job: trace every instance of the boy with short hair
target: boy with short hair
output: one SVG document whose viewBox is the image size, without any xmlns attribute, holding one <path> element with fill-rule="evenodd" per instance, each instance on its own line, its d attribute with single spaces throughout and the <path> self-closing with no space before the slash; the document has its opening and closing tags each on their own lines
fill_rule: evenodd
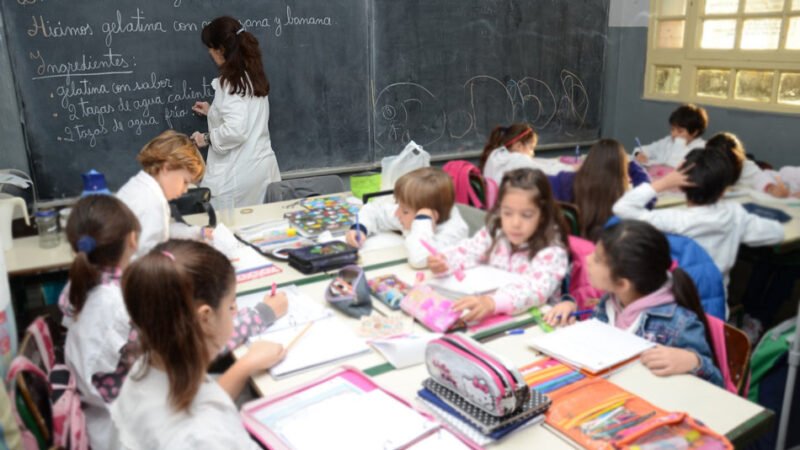
<svg viewBox="0 0 800 450">
<path fill-rule="evenodd" d="M 641 146 L 634 150 L 633 155 L 638 162 L 649 165 L 661 164 L 673 167 L 678 167 L 688 152 L 696 148 L 701 148 L 705 147 L 705 141 L 701 137 L 708 125 L 708 116 L 704 108 L 691 104 L 684 104 L 673 111 L 669 117 L 670 135 L 648 145 Z"/>
</svg>

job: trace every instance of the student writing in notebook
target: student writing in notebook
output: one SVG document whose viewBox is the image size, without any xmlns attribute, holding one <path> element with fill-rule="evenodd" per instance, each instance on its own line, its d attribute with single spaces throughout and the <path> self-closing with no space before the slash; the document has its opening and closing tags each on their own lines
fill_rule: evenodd
<svg viewBox="0 0 800 450">
<path fill-rule="evenodd" d="M 231 397 L 236 397 L 250 376 L 274 365 L 283 358 L 285 351 L 282 345 L 263 341 L 254 342 L 245 356 L 215 382 L 207 375 L 206 370 L 210 362 L 229 339 L 233 330 L 233 319 L 237 312 L 234 270 L 226 256 L 201 242 L 172 240 L 158 246 L 130 266 L 123 275 L 122 284 L 125 303 L 130 317 L 140 334 L 142 356 L 134 364 L 111 410 L 113 448 L 137 449 L 162 448 L 259 448 L 250 438 L 243 426 Z"/>
<path fill-rule="evenodd" d="M 122 271 L 126 268 L 137 247 L 139 224 L 132 212 L 119 199 L 106 195 L 91 195 L 81 198 L 73 208 L 67 223 L 66 234 L 75 256 L 69 271 L 69 282 L 60 299 L 61 306 L 70 311 L 63 322 L 68 329 L 65 345 L 65 361 L 75 377 L 84 413 L 89 441 L 93 448 L 111 448 L 109 404 L 117 397 L 118 390 L 134 359 L 137 348 L 135 341 L 131 342 L 131 327 L 119 283 Z"/>
<path fill-rule="evenodd" d="M 402 176 L 395 182 L 394 193 L 397 204 L 377 203 L 368 203 L 358 212 L 359 220 L 346 235 L 347 243 L 359 248 L 371 234 L 388 231 L 402 231 L 405 237 L 405 245 L 409 264 L 414 268 L 426 268 L 428 252 L 422 243 L 424 241 L 438 248 L 450 246 L 468 237 L 468 227 L 454 206 L 455 195 L 452 180 L 445 172 L 438 168 L 428 167 L 417 169 Z"/>
<path fill-rule="evenodd" d="M 674 110 L 669 117 L 670 134 L 663 138 L 650 144 L 638 147 L 634 150 L 633 155 L 639 163 L 650 165 L 659 164 L 675 167 L 679 166 L 688 152 L 693 149 L 705 147 L 705 142 L 701 137 L 708 125 L 708 115 L 704 108 L 691 104 L 685 104 Z"/>
<path fill-rule="evenodd" d="M 143 169 L 139 173 L 127 181 L 117 193 L 117 197 L 125 203 L 139 220 L 142 228 L 136 257 L 143 255 L 156 245 L 170 238 L 191 238 L 196 239 L 211 238 L 212 229 L 172 222 L 168 201 L 178 198 L 188 190 L 189 184 L 198 182 L 204 174 L 205 166 L 202 156 L 193 143 L 186 135 L 168 129 L 144 145 L 137 158 Z"/>
<path fill-rule="evenodd" d="M 470 296 L 459 299 L 454 306 L 455 310 L 462 311 L 468 310 L 463 317 L 465 321 L 477 321 L 494 314 L 516 314 L 543 303 L 558 293 L 561 282 L 567 272 L 568 258 L 566 246 L 567 232 L 561 213 L 554 201 L 549 183 L 543 172 L 537 169 L 516 169 L 505 174 L 499 189 L 498 200 L 487 218 L 487 226 L 483 228 L 473 237 L 428 258 L 428 266 L 437 276 L 451 275 L 455 270 L 465 269 L 484 264 L 523 275 L 521 281 L 500 288 L 491 295 Z"/>
<path fill-rule="evenodd" d="M 522 168 L 534 168 L 542 170 L 546 175 L 553 175 L 562 171 L 574 171 L 573 167 L 562 163 L 556 159 L 535 158 L 534 154 L 538 139 L 538 133 L 527 123 L 515 123 L 509 126 L 499 126 L 493 129 L 481 155 L 480 168 L 485 178 L 491 178 L 499 186 L 505 173 L 512 170 Z"/>
<path fill-rule="evenodd" d="M 661 376 L 690 373 L 722 387 L 722 377 L 718 368 L 707 321 L 693 280 L 681 269 L 672 264 L 669 244 L 665 236 L 654 227 L 646 222 L 626 220 L 602 231 L 594 252 L 587 259 L 589 277 L 593 286 L 608 293 L 600 301 L 595 311 L 595 318 L 659 344 L 656 348 L 645 351 L 641 357 L 641 362 L 655 374 Z M 560 303 L 545 315 L 545 320 L 552 325 L 564 325 L 575 320 L 569 315 L 577 310 L 574 302 L 566 301 Z"/>
</svg>

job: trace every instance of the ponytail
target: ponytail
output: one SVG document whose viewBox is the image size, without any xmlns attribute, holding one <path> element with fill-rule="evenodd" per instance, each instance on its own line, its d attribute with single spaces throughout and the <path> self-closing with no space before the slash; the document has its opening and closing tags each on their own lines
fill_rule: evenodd
<svg viewBox="0 0 800 450">
<path fill-rule="evenodd" d="M 704 310 L 701 303 L 698 291 L 694 282 L 688 274 L 682 269 L 678 267 L 672 273 L 672 293 L 677 304 L 695 313 L 698 318 L 703 324 L 705 331 L 705 336 L 710 348 L 715 365 L 719 368 L 719 363 L 713 343 L 710 327 Z"/>
<path fill-rule="evenodd" d="M 508 127 L 498 126 L 493 129 L 481 155 L 480 162 L 480 168 L 483 172 L 486 162 L 493 151 L 498 148 L 505 145 L 507 146 L 517 142 L 526 142 L 538 139 L 537 133 L 531 126 L 526 123 L 515 123 Z"/>
<path fill-rule="evenodd" d="M 122 265 L 128 239 L 131 233 L 140 231 L 139 221 L 126 205 L 115 197 L 106 195 L 92 195 L 81 198 L 73 208 L 67 222 L 66 235 L 72 249 L 76 255 L 70 267 L 69 274 L 70 285 L 68 298 L 75 314 L 79 314 L 84 306 L 90 291 L 100 283 L 103 270 L 114 270 Z"/>
<path fill-rule="evenodd" d="M 171 240 L 155 247 L 151 252 L 134 262 L 125 272 L 122 282 L 124 300 L 131 319 L 139 331 L 142 348 L 146 363 L 144 371 L 152 364 L 154 355 L 162 363 L 169 379 L 169 401 L 178 412 L 188 410 L 199 390 L 212 357 L 208 349 L 208 338 L 205 334 L 197 314 L 197 307 L 207 305 L 215 311 L 219 309 L 223 298 L 235 288 L 235 276 L 229 260 L 223 254 L 202 242 L 183 240 Z"/>
</svg>

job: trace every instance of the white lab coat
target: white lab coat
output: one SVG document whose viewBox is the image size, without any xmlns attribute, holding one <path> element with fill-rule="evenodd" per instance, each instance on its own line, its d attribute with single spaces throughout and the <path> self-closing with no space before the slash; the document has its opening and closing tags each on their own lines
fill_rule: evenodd
<svg viewBox="0 0 800 450">
<path fill-rule="evenodd" d="M 139 221 L 141 228 L 139 239 L 139 246 L 133 258 L 137 258 L 145 254 L 158 244 L 166 241 L 170 238 L 198 239 L 202 238 L 200 227 L 172 222 L 169 205 L 166 196 L 155 178 L 141 170 L 137 175 L 131 178 L 117 193 L 117 197 L 127 205 Z"/>
<path fill-rule="evenodd" d="M 142 375 L 141 358 L 131 369 L 119 396 L 111 407 L 113 448 L 137 450 L 162 449 L 256 449 L 260 448 L 249 436 L 243 425 L 237 409 L 230 397 L 214 380 L 206 376 L 190 406 L 189 411 L 176 412 L 169 401 L 169 384 L 167 375 L 164 371 L 148 366 Z"/>
<path fill-rule="evenodd" d="M 710 205 L 702 205 L 683 208 L 672 208 L 649 210 L 645 206 L 656 196 L 656 192 L 649 183 L 643 183 L 622 196 L 613 207 L 613 212 L 622 219 L 631 219 L 642 220 L 650 223 L 663 232 L 683 235 L 693 239 L 708 252 L 723 275 L 726 288 L 729 281 L 729 273 L 735 261 L 740 244 L 755 246 L 770 245 L 780 243 L 784 238 L 784 228 L 779 222 L 765 219 L 747 212 L 741 204 L 724 199 Z"/>
<path fill-rule="evenodd" d="M 682 163 L 688 153 L 693 149 L 705 147 L 706 141 L 699 136 L 688 143 L 682 138 L 674 139 L 669 135 L 661 139 L 650 144 L 638 147 L 632 152 L 634 156 L 641 152 L 645 154 L 648 158 L 647 165 L 661 164 L 676 168 Z"/>
<path fill-rule="evenodd" d="M 451 210 L 449 219 L 436 225 L 435 230 L 431 219 L 421 218 L 413 220 L 410 230 L 404 230 L 399 220 L 395 215 L 398 205 L 394 203 L 369 203 L 359 210 L 359 223 L 367 229 L 368 236 L 387 231 L 401 231 L 404 236 L 408 262 L 411 267 L 419 269 L 427 267 L 427 257 L 431 254 L 421 243 L 422 239 L 439 250 L 456 245 L 461 241 L 468 238 L 468 227 L 455 206 Z"/>
<path fill-rule="evenodd" d="M 506 147 L 502 146 L 494 150 L 490 155 L 486 162 L 483 171 L 484 178 L 489 178 L 495 181 L 499 187 L 501 183 L 503 175 L 509 171 L 521 168 L 526 168 L 539 169 L 546 175 L 555 175 L 560 172 L 565 171 L 575 171 L 574 167 L 563 163 L 556 159 L 552 158 L 532 158 L 524 154 L 515 152 L 510 152 Z"/>
<path fill-rule="evenodd" d="M 221 86 L 218 77 L 211 82 L 215 92 L 214 99 L 208 111 L 208 125 L 211 144 L 208 152 L 207 169 L 202 185 L 211 189 L 212 195 L 212 203 L 217 208 L 222 207 L 216 200 L 223 197 L 233 198 L 235 207 L 254 205 L 263 203 L 267 185 L 272 182 L 281 181 L 280 171 L 272 148 L 268 126 L 269 116 L 269 102 L 267 96 L 263 97 L 244 96 L 230 93 L 226 86 Z"/>
<path fill-rule="evenodd" d="M 85 304 L 81 311 L 74 319 L 68 330 L 65 345 L 65 357 L 66 363 L 76 378 L 76 382 L 83 407 L 89 440 L 92 448 L 111 448 L 110 420 L 109 406 L 103 399 L 92 382 L 92 376 L 101 373 L 115 373 L 120 360 L 120 351 L 127 342 L 131 328 L 130 321 L 123 299 L 121 288 L 115 283 L 111 282 L 96 286 L 89 293 Z"/>
</svg>

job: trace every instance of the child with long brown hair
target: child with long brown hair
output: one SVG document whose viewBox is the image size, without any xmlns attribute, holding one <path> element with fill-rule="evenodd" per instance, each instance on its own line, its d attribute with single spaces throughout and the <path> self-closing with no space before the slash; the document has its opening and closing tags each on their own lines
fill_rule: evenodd
<svg viewBox="0 0 800 450">
<path fill-rule="evenodd" d="M 395 203 L 368 203 L 358 212 L 359 220 L 346 235 L 347 243 L 360 248 L 370 234 L 388 231 L 400 231 L 404 234 L 408 263 L 415 268 L 424 268 L 427 263 L 428 252 L 421 242 L 426 242 L 436 248 L 448 247 L 468 237 L 468 227 L 454 206 L 455 197 L 452 179 L 441 168 L 425 167 L 409 172 L 398 179 L 394 188 Z"/>
<path fill-rule="evenodd" d="M 609 293 L 602 298 L 595 311 L 596 318 L 659 344 L 658 346 L 643 353 L 640 361 L 655 374 L 661 376 L 690 373 L 722 387 L 722 378 L 713 349 L 708 323 L 693 281 L 682 269 L 673 266 L 668 239 L 653 226 L 645 222 L 628 220 L 603 230 L 594 252 L 587 260 L 590 281 L 594 287 Z M 577 308 L 574 302 L 565 301 L 560 303 L 545 315 L 545 320 L 554 325 L 562 325 L 573 321 L 570 316 Z"/>
<path fill-rule="evenodd" d="M 534 158 L 535 148 L 538 142 L 538 133 L 527 123 L 515 123 L 509 126 L 498 126 L 493 129 L 481 155 L 480 162 L 480 167 L 485 178 L 489 178 L 495 181 L 499 187 L 505 173 L 514 169 L 525 168 L 539 169 L 549 176 L 562 171 L 573 171 L 573 168 L 555 159 Z"/>
<path fill-rule="evenodd" d="M 179 197 L 187 191 L 190 184 L 199 182 L 205 172 L 205 165 L 202 157 L 192 141 L 186 135 L 168 129 L 155 137 L 143 147 L 137 157 L 142 170 L 122 186 L 117 195 L 131 210 L 138 219 L 142 228 L 136 257 L 143 255 L 159 243 L 164 242 L 171 237 L 200 239 L 211 237 L 210 229 L 172 222 L 168 201 Z"/>
<path fill-rule="evenodd" d="M 566 274 L 568 263 L 566 226 L 555 202 L 546 176 L 538 169 L 517 169 L 506 173 L 500 186 L 497 202 L 487 218 L 487 225 L 471 238 L 428 258 L 428 266 L 437 275 L 447 275 L 458 269 L 467 269 L 481 264 L 485 264 L 522 275 L 520 281 L 500 288 L 490 295 L 464 297 L 455 303 L 454 309 L 458 311 L 470 310 L 463 317 L 465 321 L 477 321 L 494 314 L 516 314 L 543 303 L 558 293 L 562 280 Z"/>
<path fill-rule="evenodd" d="M 206 373 L 209 363 L 226 344 L 233 331 L 233 319 L 237 312 L 234 271 L 229 260 L 220 252 L 205 244 L 194 241 L 172 240 L 158 246 L 130 266 L 125 272 L 122 282 L 125 303 L 130 316 L 140 335 L 142 356 L 132 368 L 112 409 L 115 448 L 260 448 L 248 437 L 231 397 L 236 397 L 249 377 L 274 365 L 283 358 L 285 351 L 280 344 L 259 341 L 252 344 L 249 351 L 215 383 Z"/>
<path fill-rule="evenodd" d="M 119 199 L 106 195 L 90 195 L 79 200 L 73 208 L 67 223 L 66 234 L 75 256 L 69 271 L 69 283 L 63 292 L 59 304 L 65 311 L 65 324 L 68 328 L 65 346 L 65 360 L 75 377 L 85 416 L 89 440 L 93 448 L 110 448 L 110 424 L 109 403 L 114 400 L 135 355 L 136 345 L 129 342 L 131 333 L 130 321 L 124 305 L 119 282 L 121 274 L 136 250 L 139 224 L 132 212 Z"/>
<path fill-rule="evenodd" d="M 203 185 L 210 188 L 214 197 L 232 197 L 235 207 L 262 204 L 269 183 L 281 181 L 280 169 L 272 147 L 268 125 L 270 111 L 268 97 L 270 86 L 263 68 L 259 43 L 255 36 L 244 28 L 237 19 L 227 16 L 216 18 L 203 28 L 201 36 L 202 41 L 219 70 L 219 77 L 212 80 L 211 84 L 214 91 L 213 103 L 196 102 L 192 108 L 195 113 L 208 117 L 208 133 L 194 132 L 191 139 L 201 148 L 209 146 L 208 159 L 208 175 L 203 181 Z"/>
</svg>

